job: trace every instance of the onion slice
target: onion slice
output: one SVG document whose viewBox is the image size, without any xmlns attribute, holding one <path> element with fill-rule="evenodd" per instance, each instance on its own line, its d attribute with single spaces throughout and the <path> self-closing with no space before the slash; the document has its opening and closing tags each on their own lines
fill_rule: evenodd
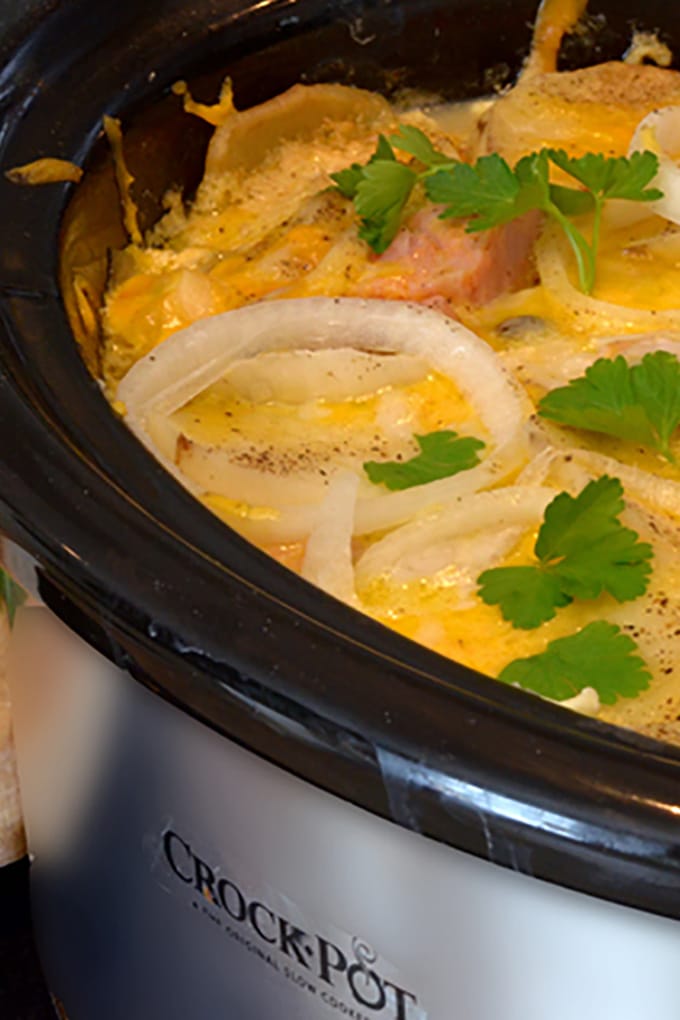
<svg viewBox="0 0 680 1020">
<path fill-rule="evenodd" d="M 560 228 L 552 224 L 547 224 L 536 246 L 536 259 L 539 275 L 550 302 L 557 305 L 556 318 L 566 319 L 571 329 L 580 334 L 587 334 L 592 338 L 616 334 L 623 335 L 649 333 L 667 329 L 680 330 L 680 299 L 678 308 L 666 309 L 644 309 L 620 305 L 584 294 L 569 279 L 565 260 L 567 256 L 559 232 Z"/>
<path fill-rule="evenodd" d="M 160 435 L 159 423 L 222 377 L 237 363 L 265 352 L 304 350 L 332 350 L 349 346 L 374 353 L 410 355 L 453 380 L 478 414 L 498 450 L 474 469 L 403 492 L 375 494 L 360 501 L 355 519 L 360 534 L 400 523 L 427 506 L 447 501 L 464 492 L 497 482 L 517 465 L 523 454 L 522 427 L 531 412 L 528 400 L 488 344 L 459 323 L 428 308 L 400 302 L 318 297 L 255 304 L 199 321 L 172 336 L 131 368 L 118 387 L 117 398 L 125 405 L 128 424 L 142 440 L 178 476 L 177 470 L 170 462 L 168 443 L 159 451 L 152 434 Z M 249 502 L 248 492 L 242 488 L 237 497 Z M 325 488 L 320 491 L 316 503 L 322 500 Z"/>
<path fill-rule="evenodd" d="M 479 492 L 457 500 L 435 513 L 411 522 L 393 531 L 367 549 L 356 564 L 356 579 L 359 586 L 366 584 L 371 578 L 389 575 L 399 571 L 400 565 L 426 552 L 431 546 L 451 543 L 452 556 L 456 556 L 456 541 L 462 536 L 480 532 L 488 527 L 498 531 L 517 525 L 530 526 L 540 520 L 546 507 L 557 493 L 556 489 L 545 486 L 509 486 L 486 492 Z M 479 550 L 467 548 L 464 555 L 467 560 L 479 561 Z M 480 541 L 489 541 L 483 534 Z"/>
<path fill-rule="evenodd" d="M 597 338 L 594 343 L 593 361 L 598 357 L 613 358 L 620 354 L 628 361 L 640 361 L 646 354 L 664 351 L 680 359 L 680 335 L 675 331 L 665 331 L 663 332 L 645 333 L 626 336 L 607 337 Z"/>
<path fill-rule="evenodd" d="M 427 375 L 429 366 L 423 359 L 401 354 L 377 355 L 350 348 L 340 348 L 331 350 L 298 350 L 281 353 L 269 353 L 235 362 L 226 372 L 224 378 L 241 397 L 254 403 L 274 400 L 290 404 L 301 404 L 316 399 L 340 401 L 368 395 L 388 386 L 403 386 L 417 381 Z"/>
<path fill-rule="evenodd" d="M 599 696 L 596 690 L 589 686 L 581 689 L 579 693 L 569 699 L 557 700 L 539 695 L 534 692 L 524 689 L 545 701 L 563 708 L 566 708 L 584 715 L 592 717 L 596 717 L 599 713 L 601 708 L 601 704 Z"/>
<path fill-rule="evenodd" d="M 326 496 L 319 510 L 316 523 L 308 538 L 301 573 L 302 577 L 344 602 L 358 607 L 360 603 L 355 592 L 351 542 L 353 529 L 353 523 L 359 479 L 357 475 L 348 471 L 341 471 L 329 483 Z"/>
<path fill-rule="evenodd" d="M 575 448 L 569 452 L 574 463 L 597 475 L 608 474 L 619 478 L 626 493 L 652 509 L 680 519 L 680 482 L 658 476 L 602 454 L 584 449 Z"/>
<path fill-rule="evenodd" d="M 360 536 L 380 532 L 405 523 L 417 515 L 498 484 L 515 472 L 526 454 L 526 445 L 516 442 L 503 447 L 476 467 L 453 476 L 402 491 L 381 493 L 376 485 L 376 494 L 357 499 L 354 521 L 354 536 Z M 320 506 L 310 503 L 303 506 L 284 506 L 277 508 L 277 517 L 268 519 L 221 515 L 245 537 L 259 545 L 288 543 L 304 539 L 316 525 Z"/>
<path fill-rule="evenodd" d="M 400 491 L 385 493 L 377 492 L 358 501 L 355 522 L 355 534 L 362 535 L 384 530 L 406 522 L 411 518 L 433 507 L 448 504 L 453 500 L 500 483 L 517 469 L 526 456 L 526 440 L 524 432 L 498 448 L 493 455 L 488 457 L 475 467 L 452 476 Z"/>
<path fill-rule="evenodd" d="M 400 352 L 422 358 L 434 369 L 454 379 L 470 403 L 476 406 L 489 433 L 500 443 L 518 428 L 524 417 L 525 398 L 490 347 L 462 324 L 428 308 L 403 302 L 315 297 L 250 305 L 201 320 L 174 334 L 133 366 L 120 383 L 116 397 L 125 405 L 130 423 L 141 430 L 149 413 L 171 414 L 209 386 L 222 378 L 234 362 L 267 351 L 330 349 L 349 346 L 382 353 Z"/>
<path fill-rule="evenodd" d="M 658 188 L 663 192 L 663 198 L 646 204 L 647 208 L 673 223 L 680 224 L 680 169 L 677 158 L 680 154 L 680 106 L 672 105 L 655 110 L 644 117 L 635 130 L 629 148 L 629 154 L 648 150 L 656 154 L 659 160 L 659 169 L 650 186 Z"/>
</svg>

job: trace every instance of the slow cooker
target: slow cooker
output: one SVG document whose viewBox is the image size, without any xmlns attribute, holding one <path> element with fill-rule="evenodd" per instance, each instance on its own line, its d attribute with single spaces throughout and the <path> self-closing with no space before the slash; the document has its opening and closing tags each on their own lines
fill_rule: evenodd
<svg viewBox="0 0 680 1020">
<path fill-rule="evenodd" d="M 10 563 L 36 599 L 16 620 L 13 672 L 19 763 L 32 863 L 32 895 L 39 950 L 49 983 L 73 1020 L 342 1020 L 601 1020 L 676 1020 L 680 1015 L 680 756 L 676 749 L 575 714 L 480 676 L 403 639 L 304 583 L 226 528 L 165 473 L 111 411 L 96 381 L 97 347 L 69 313 L 71 269 L 87 262 L 95 305 L 107 276 L 107 251 L 123 240 L 110 162 L 100 139 L 103 114 L 121 116 L 147 224 L 158 214 L 160 194 L 171 183 L 195 187 L 208 137 L 204 125 L 183 115 L 169 87 L 180 77 L 208 101 L 228 70 L 240 107 L 266 99 L 297 81 L 342 81 L 390 92 L 408 87 L 453 97 L 474 96 L 511 81 L 528 49 L 534 0 L 194 0 L 43 1 L 14 5 L 2 4 L 1 139 L 3 169 L 49 155 L 86 165 L 84 182 L 28 189 L 0 181 L 0 526 L 10 541 Z M 572 37 L 561 57 L 573 66 L 622 54 L 634 25 L 677 36 L 678 11 L 667 3 L 592 2 L 587 33 Z"/>
</svg>

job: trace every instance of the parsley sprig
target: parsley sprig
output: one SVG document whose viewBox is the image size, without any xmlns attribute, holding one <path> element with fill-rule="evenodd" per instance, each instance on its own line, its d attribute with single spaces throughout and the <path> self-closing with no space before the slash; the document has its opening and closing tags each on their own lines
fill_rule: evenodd
<svg viewBox="0 0 680 1020">
<path fill-rule="evenodd" d="M 577 695 L 585 686 L 595 688 L 602 704 L 612 704 L 620 697 L 635 697 L 649 686 L 651 675 L 645 663 L 636 653 L 638 649 L 633 639 L 621 632 L 619 626 L 603 621 L 594 621 L 577 633 L 551 641 L 542 653 L 512 661 L 502 671 L 497 678 L 503 682 L 516 685 L 555 700 L 562 701 Z"/>
<path fill-rule="evenodd" d="M 478 451 L 485 447 L 485 443 L 474 437 L 461 437 L 455 431 L 443 430 L 415 436 L 420 452 L 411 459 L 404 461 L 369 461 L 364 463 L 363 467 L 370 481 L 376 484 L 383 484 L 389 489 L 394 491 L 406 489 L 435 480 L 453 475 L 476 466 L 479 462 Z"/>
<path fill-rule="evenodd" d="M 0 566 L 0 603 L 4 603 L 6 610 L 10 626 L 13 625 L 16 612 L 19 607 L 24 604 L 27 598 L 27 594 L 23 588 Z"/>
<path fill-rule="evenodd" d="M 589 483 L 576 498 L 565 492 L 559 494 L 547 507 L 534 549 L 538 562 L 534 565 L 495 568 L 483 572 L 478 579 L 480 598 L 489 605 L 499 605 L 503 616 L 517 628 L 532 629 L 553 618 L 557 609 L 570 604 L 575 598 L 591 600 L 606 592 L 620 602 L 631 600 L 645 593 L 651 572 L 652 546 L 640 541 L 636 532 L 622 525 L 618 517 L 624 509 L 622 485 L 619 479 L 603 476 Z"/>
<path fill-rule="evenodd" d="M 647 187 L 658 172 L 659 160 L 653 152 L 635 152 L 629 157 L 613 157 L 592 153 L 574 159 L 562 150 L 546 148 L 523 157 L 513 169 L 498 153 L 480 157 L 473 166 L 451 158 L 436 150 L 425 134 L 413 126 L 403 125 L 391 137 L 380 136 L 376 151 L 365 165 L 356 164 L 331 176 L 341 193 L 353 201 L 361 222 L 359 234 L 378 254 L 387 249 L 397 233 L 406 206 L 416 185 L 421 182 L 430 201 L 444 206 L 439 218 L 467 218 L 467 232 L 484 231 L 511 221 L 533 210 L 542 212 L 560 224 L 576 258 L 580 288 L 588 295 L 594 286 L 602 213 L 605 202 L 611 199 L 648 202 L 664 197 L 660 189 Z M 591 211 L 594 215 L 590 240 L 571 222 L 570 217 Z M 550 164 L 558 167 L 581 186 L 575 188 L 550 183 Z M 397 160 L 395 149 L 413 156 L 424 168 L 419 171 Z"/>
<path fill-rule="evenodd" d="M 538 411 L 541 416 L 572 427 L 596 432 L 643 444 L 657 450 L 671 463 L 676 463 L 670 447 L 670 440 L 680 424 L 680 363 L 677 357 L 664 350 L 645 354 L 640 363 L 630 366 L 622 356 L 598 359 L 582 376 L 572 380 L 565 386 L 552 390 L 539 402 Z"/>
<path fill-rule="evenodd" d="M 391 140 L 380 134 L 376 150 L 365 165 L 354 163 L 347 169 L 331 175 L 339 191 L 347 198 L 353 201 L 360 220 L 359 235 L 376 253 L 381 254 L 388 248 L 400 227 L 404 209 L 419 178 L 419 174 L 412 168 L 398 161 L 392 142 L 405 136 L 404 140 L 407 146 L 414 130 L 404 126 Z M 418 131 L 417 136 L 422 136 L 421 155 L 437 160 L 439 156 L 425 135 Z"/>
</svg>

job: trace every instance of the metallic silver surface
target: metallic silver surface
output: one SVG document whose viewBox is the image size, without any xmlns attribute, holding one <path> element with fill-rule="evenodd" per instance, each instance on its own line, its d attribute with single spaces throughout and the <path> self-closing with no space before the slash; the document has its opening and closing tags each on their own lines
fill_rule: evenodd
<svg viewBox="0 0 680 1020">
<path fill-rule="evenodd" d="M 235 745 L 150 693 L 71 634 L 44 608 L 21 610 L 17 633 L 17 735 L 30 845 L 35 856 L 33 898 L 41 957 L 51 986 L 64 1001 L 71 1020 L 213 1019 L 221 1015 L 246 1020 L 369 1020 L 587 1020 L 613 1016 L 620 1020 L 678 1020 L 680 991 L 674 974 L 680 939 L 679 924 L 576 893 L 443 846 L 320 791 Z"/>
</svg>

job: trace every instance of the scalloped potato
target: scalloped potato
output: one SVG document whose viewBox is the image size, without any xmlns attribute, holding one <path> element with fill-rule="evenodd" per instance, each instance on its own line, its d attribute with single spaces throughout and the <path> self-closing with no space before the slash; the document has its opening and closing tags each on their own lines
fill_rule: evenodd
<svg viewBox="0 0 680 1020">
<path fill-rule="evenodd" d="M 114 258 L 104 313 L 104 377 L 111 396 L 122 402 L 132 427 L 192 491 L 233 527 L 303 576 L 403 634 L 492 677 L 514 659 L 541 655 L 554 640 L 581 632 L 593 621 L 608 621 L 633 638 L 652 678 L 646 691 L 596 708 L 601 718 L 680 742 L 680 580 L 677 554 L 680 543 L 680 439 L 672 436 L 670 460 L 643 444 L 537 420 L 537 407 L 544 394 L 583 375 L 598 358 L 626 357 L 632 366 L 654 351 L 680 352 L 680 228 L 655 208 L 612 200 L 595 228 L 592 210 L 573 214 L 584 238 L 601 229 L 594 291 L 583 294 L 568 237 L 536 211 L 472 234 L 464 217 L 443 219 L 420 185 L 410 193 L 396 237 L 378 254 L 359 237 L 354 204 L 333 186 L 333 173 L 371 160 L 378 140 L 404 124 L 418 128 L 445 160 L 469 163 L 492 151 L 510 163 L 548 145 L 572 154 L 626 155 L 639 124 L 659 103 L 680 108 L 680 75 L 667 69 L 613 62 L 569 73 L 554 70 L 559 41 L 585 8 L 582 0 L 547 0 L 538 16 L 533 53 L 516 87 L 493 101 L 459 109 L 401 108 L 372 93 L 339 85 L 298 86 L 250 111 L 236 112 L 225 90 L 199 191 L 186 208 L 177 195 L 166 196 L 166 214 L 141 243 L 131 243 Z M 626 495 L 622 521 L 655 549 L 653 572 L 643 596 L 621 602 L 606 592 L 591 599 L 571 598 L 542 626 L 518 628 L 480 597 L 479 577 L 486 568 L 530 565 L 544 510 L 557 493 L 575 495 L 604 475 L 620 478 Z M 370 479 L 369 462 L 409 464 L 423 455 L 423 438 L 436 433 L 474 441 L 483 452 L 443 486 L 441 474 L 428 477 L 414 497 L 381 491 Z M 370 324 L 386 303 L 404 305 L 393 317 L 399 341 Z M 221 319 L 222 313 L 266 307 L 251 318 L 263 332 L 250 334 L 247 316 Z M 204 370 L 200 352 L 207 349 L 221 370 Z M 422 325 L 423 341 L 415 352 L 407 337 Z M 408 168 L 419 161 L 403 150 L 397 157 Z M 299 336 L 287 312 L 300 307 Z M 565 173 L 553 169 L 552 185 L 565 185 Z M 431 310 L 413 319 L 413 305 Z"/>
</svg>

